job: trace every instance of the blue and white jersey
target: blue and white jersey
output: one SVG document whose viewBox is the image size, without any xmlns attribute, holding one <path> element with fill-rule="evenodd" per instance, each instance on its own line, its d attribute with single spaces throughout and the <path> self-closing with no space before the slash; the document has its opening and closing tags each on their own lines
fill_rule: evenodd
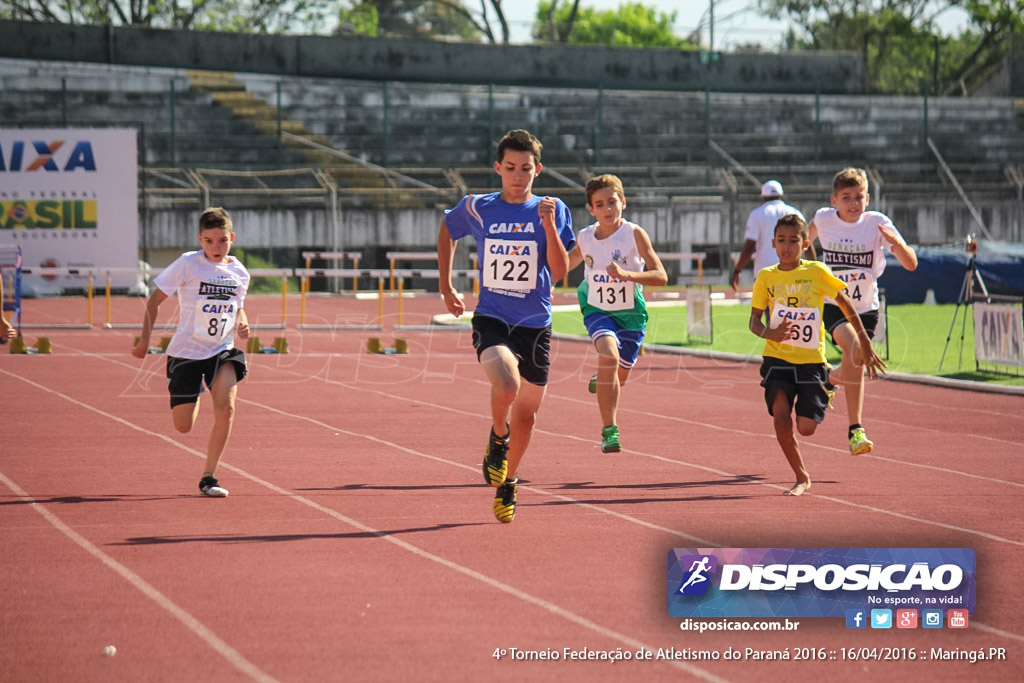
<svg viewBox="0 0 1024 683">
<path fill-rule="evenodd" d="M 500 192 L 483 195 L 467 195 L 453 208 L 446 211 L 445 224 L 451 237 L 456 240 L 471 234 L 475 238 L 480 274 L 480 298 L 474 313 L 501 320 L 509 325 L 542 328 L 551 325 L 551 292 L 553 283 L 547 261 L 547 237 L 538 212 L 541 197 L 535 195 L 523 203 L 509 203 L 500 198 Z M 556 200 L 555 220 L 559 237 L 568 252 L 575 244 L 570 211 L 561 200 Z"/>
</svg>

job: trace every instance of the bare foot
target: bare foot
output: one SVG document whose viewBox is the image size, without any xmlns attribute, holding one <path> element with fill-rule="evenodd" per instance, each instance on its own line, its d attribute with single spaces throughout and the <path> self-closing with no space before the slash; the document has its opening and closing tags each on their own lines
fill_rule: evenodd
<svg viewBox="0 0 1024 683">
<path fill-rule="evenodd" d="M 800 496 L 811 488 L 811 481 L 805 482 L 799 482 L 792 488 L 788 490 L 784 491 L 783 495 L 790 496 Z"/>
</svg>

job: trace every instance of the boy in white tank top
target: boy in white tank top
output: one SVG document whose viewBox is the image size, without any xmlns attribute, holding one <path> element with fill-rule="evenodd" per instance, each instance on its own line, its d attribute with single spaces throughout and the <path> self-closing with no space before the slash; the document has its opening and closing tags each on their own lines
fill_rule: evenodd
<svg viewBox="0 0 1024 683">
<path fill-rule="evenodd" d="M 617 410 L 621 385 L 625 383 L 637 359 L 645 332 L 647 314 L 642 285 L 661 286 L 667 284 L 667 274 L 646 233 L 641 227 L 623 219 L 622 212 L 626 205 L 621 179 L 613 175 L 603 175 L 591 179 L 586 186 L 588 210 L 597 219 L 596 223 L 583 229 L 577 237 L 577 245 L 569 254 L 569 270 L 585 262 L 584 279 L 578 289 L 578 297 L 586 326 L 598 354 L 598 372 L 591 381 L 591 392 L 596 393 L 603 426 L 601 442 L 602 452 L 619 452 L 621 447 L 617 422 Z"/>
<path fill-rule="evenodd" d="M 870 199 L 866 172 L 861 169 L 847 168 L 836 174 L 833 181 L 832 208 L 819 209 L 809 227 L 809 238 L 820 242 L 822 259 L 847 286 L 847 292 L 869 335 L 873 337 L 880 306 L 877 281 L 886 267 L 883 249 L 889 249 L 909 272 L 917 268 L 916 253 L 905 241 L 888 216 L 879 212 L 866 210 Z M 827 298 L 823 314 L 825 328 L 842 350 L 842 363 L 838 371 L 830 374 L 830 382 L 837 382 L 845 389 L 850 428 L 848 433 L 850 450 L 855 456 L 873 451 L 873 442 L 868 439 L 862 423 L 864 388 L 864 370 L 860 345 L 851 325 L 845 319 L 833 300 Z"/>
</svg>

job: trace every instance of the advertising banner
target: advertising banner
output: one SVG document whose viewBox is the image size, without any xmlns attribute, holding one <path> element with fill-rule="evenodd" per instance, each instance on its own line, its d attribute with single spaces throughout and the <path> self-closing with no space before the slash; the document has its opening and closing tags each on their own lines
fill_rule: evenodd
<svg viewBox="0 0 1024 683">
<path fill-rule="evenodd" d="M 975 351 L 977 362 L 1024 366 L 1024 307 L 1019 303 L 1011 304 L 974 302 L 973 307 Z"/>
<path fill-rule="evenodd" d="M 0 129 L 0 245 L 21 245 L 23 254 L 23 268 L 53 267 L 64 268 L 136 268 L 138 264 L 138 216 L 136 131 L 131 129 Z M 85 288 L 86 278 L 80 275 L 46 276 L 27 274 L 22 278 L 24 295 L 59 294 L 61 290 Z M 110 277 L 113 288 L 138 288 L 137 276 L 121 274 Z"/>
</svg>

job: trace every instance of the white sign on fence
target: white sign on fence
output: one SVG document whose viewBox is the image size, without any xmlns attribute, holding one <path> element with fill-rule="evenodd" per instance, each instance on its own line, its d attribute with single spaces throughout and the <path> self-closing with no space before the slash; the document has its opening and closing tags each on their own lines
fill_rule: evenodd
<svg viewBox="0 0 1024 683">
<path fill-rule="evenodd" d="M 1007 365 L 1024 366 L 1024 311 L 1021 304 L 991 303 L 974 302 L 973 307 L 975 352 L 977 361 Z"/>
<path fill-rule="evenodd" d="M 22 246 L 24 268 L 50 267 L 71 268 L 105 267 L 134 268 L 138 266 L 138 215 L 136 130 L 127 129 L 0 129 L 0 244 Z M 59 293 L 59 289 L 84 288 L 86 281 L 82 276 L 64 275 L 48 278 L 27 274 L 22 280 L 25 293 Z M 110 279 L 113 287 L 134 287 L 138 277 L 117 274 Z"/>
<path fill-rule="evenodd" d="M 688 339 L 699 338 L 711 343 L 713 338 L 712 319 L 712 310 L 710 292 L 710 288 L 706 286 L 691 286 L 686 288 L 687 330 Z"/>
</svg>

